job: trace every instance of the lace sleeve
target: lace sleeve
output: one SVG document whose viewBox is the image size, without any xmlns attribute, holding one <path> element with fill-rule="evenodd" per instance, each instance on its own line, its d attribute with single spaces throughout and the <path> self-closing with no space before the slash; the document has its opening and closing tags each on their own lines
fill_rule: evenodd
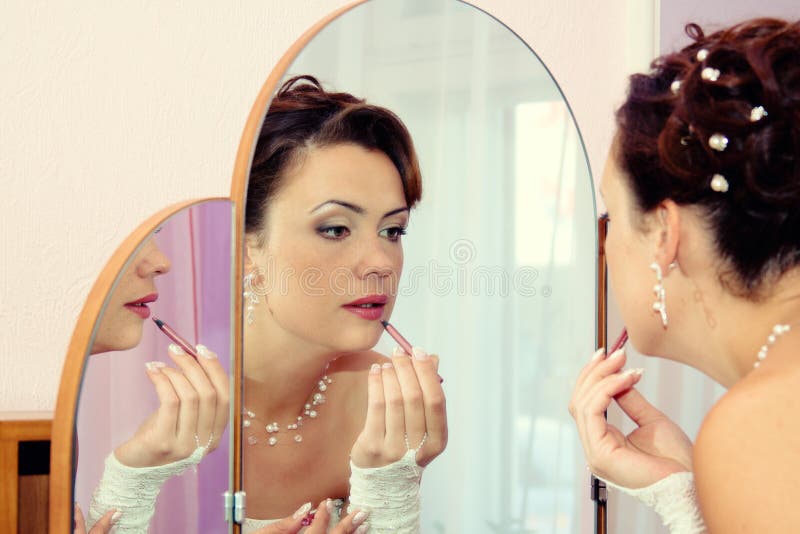
<svg viewBox="0 0 800 534">
<path fill-rule="evenodd" d="M 693 473 L 689 472 L 679 472 L 670 475 L 645 488 L 633 489 L 622 487 L 599 477 L 608 487 L 616 489 L 634 497 L 653 509 L 661 517 L 663 524 L 669 528 L 671 534 L 706 534 L 707 530 L 697 504 Z"/>
<path fill-rule="evenodd" d="M 121 512 L 121 516 L 112 531 L 116 533 L 147 534 L 149 523 L 154 513 L 156 499 L 162 486 L 170 477 L 183 473 L 188 467 L 198 464 L 202 459 L 206 451 L 206 447 L 198 447 L 189 457 L 169 464 L 153 467 L 134 468 L 121 464 L 112 453 L 106 458 L 104 472 L 100 482 L 93 494 L 87 518 L 87 528 L 91 528 L 108 510 L 115 509 Z"/>
<path fill-rule="evenodd" d="M 411 449 L 398 461 L 388 465 L 376 468 L 360 468 L 351 463 L 349 510 L 369 510 L 367 523 L 371 534 L 416 534 L 420 532 L 420 482 L 423 468 L 416 464 L 416 450 Z"/>
</svg>

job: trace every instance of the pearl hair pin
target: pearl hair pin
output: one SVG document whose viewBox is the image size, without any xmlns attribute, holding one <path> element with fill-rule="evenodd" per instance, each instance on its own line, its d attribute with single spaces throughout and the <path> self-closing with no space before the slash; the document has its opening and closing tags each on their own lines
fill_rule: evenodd
<svg viewBox="0 0 800 534">
<path fill-rule="evenodd" d="M 760 349 L 757 355 L 757 360 L 754 364 L 754 368 L 758 368 L 761 362 L 765 360 L 768 354 L 769 349 L 773 346 L 777 338 L 791 330 L 791 326 L 787 324 L 776 324 L 767 339 L 767 342 Z"/>
<path fill-rule="evenodd" d="M 701 78 L 706 81 L 717 81 L 720 76 L 720 71 L 711 67 L 704 67 L 701 72 Z"/>
<path fill-rule="evenodd" d="M 671 83 L 670 88 L 672 93 L 676 95 L 678 94 L 681 86 L 681 81 L 676 79 Z"/>
<path fill-rule="evenodd" d="M 768 115 L 768 113 L 764 107 L 759 105 L 760 106 L 753 107 L 750 114 L 750 122 L 756 122 L 760 121 L 764 117 Z"/>
<path fill-rule="evenodd" d="M 717 151 L 722 152 L 728 147 L 729 139 L 723 134 L 719 133 L 715 133 L 709 137 L 708 143 L 711 148 Z"/>
<path fill-rule="evenodd" d="M 701 62 L 706 60 L 708 56 L 709 52 L 707 49 L 699 49 L 696 55 L 697 60 Z"/>
<path fill-rule="evenodd" d="M 721 193 L 726 193 L 729 189 L 729 183 L 723 175 L 719 174 L 714 174 L 711 179 L 710 186 L 713 191 Z"/>
</svg>

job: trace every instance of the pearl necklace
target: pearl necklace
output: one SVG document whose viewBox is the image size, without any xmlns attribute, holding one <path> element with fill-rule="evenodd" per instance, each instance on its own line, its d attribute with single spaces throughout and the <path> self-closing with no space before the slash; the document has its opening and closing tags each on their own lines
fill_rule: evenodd
<svg viewBox="0 0 800 534">
<path fill-rule="evenodd" d="M 302 436 L 299 431 L 303 424 L 306 416 L 311 419 L 315 419 L 320 415 L 316 407 L 326 403 L 326 393 L 328 386 L 334 382 L 324 373 L 316 386 L 317 391 L 312 394 L 309 402 L 306 403 L 301 411 L 294 421 L 286 425 L 286 431 L 296 431 L 293 438 L 294 442 L 298 443 L 302 442 Z M 244 419 L 242 424 L 244 428 L 251 428 L 256 421 L 261 422 L 266 433 L 266 439 L 251 435 L 247 439 L 247 444 L 252 445 L 266 441 L 269 446 L 275 446 L 279 441 L 277 435 L 281 430 L 280 425 L 274 421 L 265 425 L 264 420 L 259 417 L 253 412 L 244 407 L 243 412 Z"/>
<path fill-rule="evenodd" d="M 777 338 L 791 330 L 791 326 L 787 324 L 776 324 L 773 328 L 771 334 L 768 336 L 767 341 L 760 349 L 757 355 L 757 360 L 754 364 L 754 368 L 758 368 L 761 362 L 766 359 L 769 350 L 774 344 Z"/>
</svg>

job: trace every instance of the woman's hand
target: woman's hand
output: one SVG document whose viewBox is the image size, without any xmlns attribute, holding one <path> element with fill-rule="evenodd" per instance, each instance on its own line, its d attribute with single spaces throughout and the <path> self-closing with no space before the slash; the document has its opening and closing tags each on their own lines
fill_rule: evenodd
<svg viewBox="0 0 800 534">
<path fill-rule="evenodd" d="M 364 468 L 384 466 L 398 461 L 411 449 L 417 450 L 416 463 L 424 467 L 443 451 L 447 442 L 447 428 L 445 398 L 437 372 L 439 359 L 415 347 L 413 357 L 396 348 L 391 363 L 373 364 L 368 376 L 368 409 L 364 428 L 358 437 L 351 451 L 351 459 L 356 466 Z"/>
<path fill-rule="evenodd" d="M 335 527 L 329 530 L 328 527 L 333 510 L 333 503 L 329 498 L 319 504 L 309 525 L 309 514 L 311 507 L 310 503 L 305 504 L 292 515 L 256 531 L 252 534 L 295 534 L 302 530 L 304 534 L 362 534 L 367 532 L 367 526 L 363 524 L 369 514 L 361 511 L 354 511 L 341 519 Z"/>
<path fill-rule="evenodd" d="M 627 357 L 622 349 L 605 358 L 602 348 L 579 374 L 568 409 L 576 422 L 589 468 L 597 475 L 620 486 L 633 489 L 645 487 L 675 472 L 691 471 L 692 443 L 683 431 L 660 411 L 655 408 L 633 387 L 641 377 L 641 370 L 621 371 Z M 604 414 L 613 400 L 639 427 L 626 436 L 617 428 L 608 424 Z"/>
<path fill-rule="evenodd" d="M 119 462 L 130 467 L 150 467 L 168 464 L 188 457 L 199 447 L 207 446 L 209 452 L 216 448 L 228 422 L 229 412 L 229 383 L 227 374 L 215 354 L 202 345 L 197 345 L 198 359 L 193 358 L 176 345 L 170 345 L 169 355 L 179 368 L 173 369 L 160 362 L 148 362 L 147 374 L 154 386 L 160 402 L 159 408 L 139 428 L 132 438 L 116 449 L 115 455 Z"/>
<path fill-rule="evenodd" d="M 121 515 L 114 509 L 108 511 L 99 519 L 88 533 L 89 534 L 108 534 L 116 523 Z M 76 502 L 74 512 L 74 534 L 87 534 L 86 525 L 82 511 Z"/>
</svg>

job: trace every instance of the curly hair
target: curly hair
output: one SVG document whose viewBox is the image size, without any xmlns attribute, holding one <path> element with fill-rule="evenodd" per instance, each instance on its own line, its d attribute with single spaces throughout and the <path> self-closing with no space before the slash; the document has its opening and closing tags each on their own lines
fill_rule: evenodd
<svg viewBox="0 0 800 534">
<path fill-rule="evenodd" d="M 268 205 L 281 186 L 283 176 L 305 151 L 313 147 L 321 148 L 341 144 L 352 143 L 369 150 L 380 150 L 393 162 L 400 175 L 407 205 L 410 209 L 421 199 L 421 175 L 417 157 L 410 134 L 401 120 L 390 110 L 370 104 L 348 93 L 326 91 L 313 75 L 295 76 L 284 83 L 271 102 L 256 144 L 248 185 L 245 220 L 245 232 L 257 232 L 263 229 Z"/>
<path fill-rule="evenodd" d="M 627 99 L 617 112 L 619 162 L 628 179 L 638 210 L 647 213 L 665 199 L 702 208 L 724 266 L 719 279 L 730 291 L 753 300 L 759 299 L 765 284 L 800 264 L 800 78 L 800 23 L 766 18 L 749 20 L 706 36 L 698 24 L 687 24 L 685 31 L 694 42 L 678 52 L 654 59 L 649 73 L 631 75 Z M 720 173 L 729 184 L 728 192 L 718 192 L 710 187 L 711 178 Z M 723 151 L 710 147 L 709 138 L 719 132 L 729 139 Z M 761 105 L 766 112 L 761 118 L 751 118 L 751 111 Z"/>
</svg>

